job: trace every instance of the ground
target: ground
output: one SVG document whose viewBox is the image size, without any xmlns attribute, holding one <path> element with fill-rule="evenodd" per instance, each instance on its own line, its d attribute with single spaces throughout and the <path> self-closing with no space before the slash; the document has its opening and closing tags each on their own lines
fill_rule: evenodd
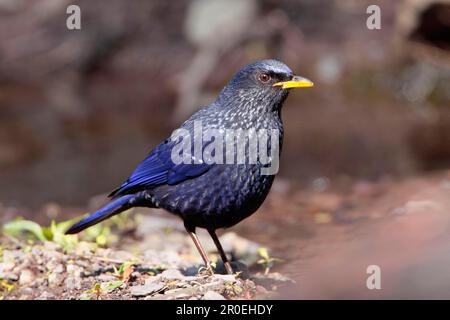
<svg viewBox="0 0 450 320">
<path fill-rule="evenodd" d="M 246 265 L 255 266 L 260 258 L 260 265 L 269 266 L 271 258 L 264 248 L 231 232 L 224 234 L 222 240 L 224 247 L 235 254 L 243 262 L 233 263 L 236 275 L 224 275 L 223 265 L 219 263 L 214 264 L 215 272 L 214 276 L 201 265 L 198 253 L 178 221 L 154 212 L 147 216 L 124 216 L 133 223 L 125 222 L 122 226 L 111 225 L 113 233 L 109 233 L 110 226 L 97 228 L 94 241 L 84 241 L 77 236 L 65 236 L 58 231 L 60 227 L 65 228 L 65 222 L 48 229 L 42 228 L 42 235 L 52 232 L 51 241 L 27 240 L 23 238 L 23 221 L 7 224 L 4 232 L 15 236 L 6 235 L 1 240 L 0 281 L 0 294 L 2 299 L 79 299 L 83 300 L 102 299 L 245 299 L 269 297 L 281 285 L 293 282 L 277 273 L 262 274 L 262 266 L 250 272 Z M 200 233 L 200 237 L 215 261 L 218 257 L 205 233 Z M 20 235 L 16 234 L 19 229 Z"/>
<path fill-rule="evenodd" d="M 61 231 L 68 223 L 60 223 L 33 233 L 43 238 L 44 242 L 18 231 L 17 222 L 5 226 L 7 233 L 1 240 L 0 289 L 2 299 L 242 299 L 287 298 L 450 298 L 450 280 L 448 252 L 450 247 L 450 172 L 442 171 L 427 175 L 394 180 L 387 178 L 375 182 L 361 181 L 346 182 L 335 188 L 338 183 L 320 179 L 309 189 L 298 189 L 286 180 L 278 179 L 265 204 L 254 216 L 230 230 L 225 230 L 220 237 L 224 247 L 238 263 L 234 263 L 237 275 L 221 275 L 224 267 L 218 262 L 215 267 L 216 275 L 210 275 L 202 267 L 200 258 L 178 219 L 158 210 L 150 210 L 130 212 L 77 237 L 61 238 Z M 369 290 L 366 285 L 367 268 L 372 265 L 380 266 L 382 276 L 381 290 Z M 206 232 L 198 233 L 213 261 L 217 261 L 218 255 Z"/>
</svg>

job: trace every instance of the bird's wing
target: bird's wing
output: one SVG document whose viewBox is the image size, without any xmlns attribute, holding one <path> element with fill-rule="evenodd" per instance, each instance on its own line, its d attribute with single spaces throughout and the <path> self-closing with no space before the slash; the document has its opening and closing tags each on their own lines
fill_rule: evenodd
<svg viewBox="0 0 450 320">
<path fill-rule="evenodd" d="M 183 164 L 185 163 L 175 164 L 172 160 L 171 156 L 173 144 L 170 140 L 166 140 L 155 148 L 150 153 L 141 163 L 127 180 L 118 188 L 110 193 L 109 197 L 115 197 L 121 195 L 132 193 L 142 190 L 166 184 L 171 185 L 175 185 L 189 179 L 202 175 L 211 168 L 214 164 L 207 164 L 203 163 L 199 164 Z"/>
</svg>

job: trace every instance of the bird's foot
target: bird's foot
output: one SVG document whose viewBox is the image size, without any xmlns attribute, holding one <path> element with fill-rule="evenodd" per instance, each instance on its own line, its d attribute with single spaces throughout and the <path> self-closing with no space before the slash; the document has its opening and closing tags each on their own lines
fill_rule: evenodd
<svg viewBox="0 0 450 320">
<path fill-rule="evenodd" d="M 206 275 L 210 276 L 214 275 L 215 263 L 208 263 L 208 264 L 199 268 L 198 273 L 200 275 Z"/>
<path fill-rule="evenodd" d="M 230 275 L 234 274 L 234 272 L 231 266 L 230 262 L 226 261 L 224 264 L 225 268 L 227 272 L 227 274 L 231 274 Z"/>
</svg>

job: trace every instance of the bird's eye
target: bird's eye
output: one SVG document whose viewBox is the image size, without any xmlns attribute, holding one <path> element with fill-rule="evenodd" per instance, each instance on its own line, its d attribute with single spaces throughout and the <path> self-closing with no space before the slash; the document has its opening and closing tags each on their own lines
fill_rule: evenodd
<svg viewBox="0 0 450 320">
<path fill-rule="evenodd" d="M 259 76 L 259 80 L 264 83 L 266 83 L 270 80 L 270 76 L 268 74 L 262 73 Z"/>
</svg>

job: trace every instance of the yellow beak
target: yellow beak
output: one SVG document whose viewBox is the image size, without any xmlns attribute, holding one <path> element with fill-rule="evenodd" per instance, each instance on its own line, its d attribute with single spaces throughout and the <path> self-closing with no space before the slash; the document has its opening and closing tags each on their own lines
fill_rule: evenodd
<svg viewBox="0 0 450 320">
<path fill-rule="evenodd" d="M 297 88 L 312 87 L 314 86 L 313 82 L 308 79 L 298 76 L 293 76 L 292 80 L 274 83 L 273 86 L 280 86 L 283 88 L 281 89 Z"/>
</svg>

